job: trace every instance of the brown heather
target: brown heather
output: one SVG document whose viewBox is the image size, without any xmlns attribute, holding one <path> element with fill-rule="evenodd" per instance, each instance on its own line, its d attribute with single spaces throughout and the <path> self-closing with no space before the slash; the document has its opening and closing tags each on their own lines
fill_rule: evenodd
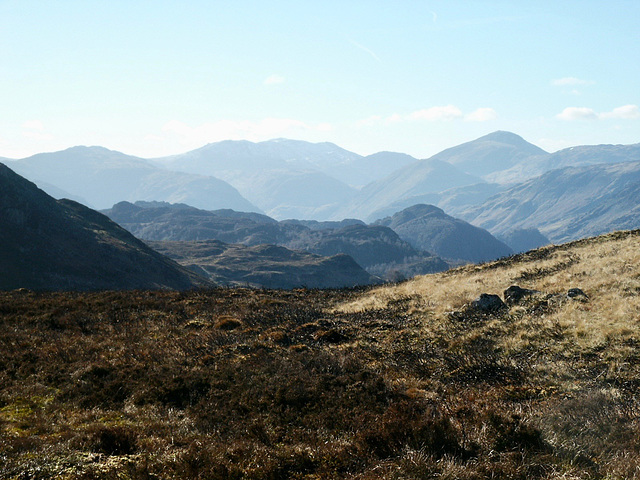
<svg viewBox="0 0 640 480">
<path fill-rule="evenodd" d="M 20 291 L 0 293 L 0 478 L 127 479 L 323 479 L 328 478 L 379 479 L 435 478 L 442 479 L 640 479 L 640 232 L 633 231 L 550 247 L 491 263 L 471 266 L 374 289 L 281 291 L 232 289 L 186 292 L 39 293 Z M 465 306 L 482 292 L 500 294 L 513 283 L 542 292 L 496 315 L 476 314 Z M 585 301 L 569 299 L 565 293 L 576 286 L 590 297 Z"/>
</svg>

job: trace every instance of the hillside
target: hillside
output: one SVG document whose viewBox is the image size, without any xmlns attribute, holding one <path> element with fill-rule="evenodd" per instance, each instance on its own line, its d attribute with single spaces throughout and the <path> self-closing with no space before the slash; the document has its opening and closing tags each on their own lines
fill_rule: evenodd
<svg viewBox="0 0 640 480">
<path fill-rule="evenodd" d="M 429 159 L 417 161 L 397 170 L 381 179 L 371 183 L 362 188 L 354 198 L 345 204 L 333 214 L 332 219 L 352 218 L 369 219 L 373 213 L 386 208 L 391 204 L 399 202 L 405 199 L 422 195 L 441 192 L 452 188 L 476 184 L 481 181 L 478 177 L 463 173 L 451 164 L 438 160 Z"/>
<path fill-rule="evenodd" d="M 40 290 L 85 290 L 108 289 L 156 289 L 161 288 L 184 289 L 210 285 L 206 281 L 152 250 L 128 232 L 101 214 L 70 200 L 57 201 L 0 163 L 0 272 L 0 289 L 26 288 Z"/>
<path fill-rule="evenodd" d="M 417 204 L 376 222 L 376 225 L 389 227 L 398 234 L 400 238 L 409 243 L 416 249 L 431 252 L 443 258 L 479 263 L 507 256 L 513 253 L 511 248 L 495 238 L 487 231 L 445 214 L 443 210 L 431 205 Z"/>
<path fill-rule="evenodd" d="M 549 154 L 528 159 L 505 170 L 492 173 L 485 178 L 489 181 L 504 183 L 522 182 L 530 178 L 541 175 L 551 170 L 568 167 L 574 167 L 601 164 L 608 164 L 635 161 L 640 161 L 640 144 L 630 145 L 587 145 L 571 147 Z"/>
<path fill-rule="evenodd" d="M 10 162 L 11 168 L 19 174 L 38 184 L 49 184 L 85 200 L 91 208 L 107 208 L 116 203 L 124 200 L 133 201 L 145 200 L 152 201 L 166 201 L 174 203 L 186 203 L 197 207 L 209 209 L 230 208 L 246 211 L 258 211 L 260 210 L 239 194 L 237 190 L 222 180 L 210 176 L 196 175 L 164 170 L 143 159 L 100 147 L 89 147 L 77 146 L 63 151 L 39 154 L 26 158 Z"/>
<path fill-rule="evenodd" d="M 562 242 L 605 233 L 621 229 L 640 228 L 640 212 L 638 208 L 640 200 L 640 161 L 566 168 L 552 171 L 506 190 L 492 197 L 482 204 L 464 215 L 465 220 L 488 230 L 498 237 L 513 229 L 536 228 L 553 242 Z"/>
<path fill-rule="evenodd" d="M 472 265 L 394 285 L 360 290 L 304 290 L 282 291 L 227 289 L 193 292 L 126 292 L 34 294 L 29 292 L 0 292 L 0 430 L 0 477 L 5 478 L 253 478 L 315 478 L 584 479 L 635 479 L 640 471 L 640 423 L 638 419 L 640 373 L 638 311 L 640 231 L 631 231 L 541 249 L 479 266 Z M 521 298 L 512 296 L 509 306 L 484 311 L 472 302 L 483 293 L 500 295 L 513 284 L 528 289 Z"/>
<path fill-rule="evenodd" d="M 231 245 L 214 240 L 192 242 L 148 242 L 153 249 L 208 278 L 217 285 L 249 287 L 290 289 L 302 287 L 313 288 L 338 288 L 381 283 L 380 279 L 369 274 L 364 270 L 349 256 L 342 254 L 326 257 L 273 245 L 259 245 L 255 246 Z"/>
</svg>

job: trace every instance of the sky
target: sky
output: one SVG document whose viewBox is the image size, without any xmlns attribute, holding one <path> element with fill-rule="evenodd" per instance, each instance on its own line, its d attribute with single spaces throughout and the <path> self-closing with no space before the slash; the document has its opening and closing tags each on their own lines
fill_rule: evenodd
<svg viewBox="0 0 640 480">
<path fill-rule="evenodd" d="M 550 152 L 571 146 L 587 144 L 628 144 L 640 142 L 640 0 L 469 1 L 445 0 L 331 1 L 237 1 L 0 0 L 0 157 L 17 158 L 78 145 L 98 145 L 146 158 L 182 153 L 210 143 L 229 139 L 259 141 L 280 138 L 333 143 L 362 155 L 383 151 L 398 151 L 422 158 L 497 130 L 509 130 Z"/>
</svg>

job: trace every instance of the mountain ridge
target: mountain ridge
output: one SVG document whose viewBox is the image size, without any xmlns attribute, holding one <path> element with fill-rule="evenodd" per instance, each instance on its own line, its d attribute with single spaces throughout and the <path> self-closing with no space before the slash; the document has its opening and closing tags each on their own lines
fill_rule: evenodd
<svg viewBox="0 0 640 480">
<path fill-rule="evenodd" d="M 106 208 L 122 200 L 165 200 L 175 202 L 186 202 L 206 208 L 234 207 L 242 210 L 259 211 L 259 209 L 246 200 L 231 186 L 218 178 L 167 171 L 153 165 L 147 160 L 104 148 L 77 146 L 62 151 L 38 154 L 10 162 L 12 169 L 22 176 L 36 182 L 45 182 L 70 193 L 86 199 L 90 207 Z"/>
</svg>

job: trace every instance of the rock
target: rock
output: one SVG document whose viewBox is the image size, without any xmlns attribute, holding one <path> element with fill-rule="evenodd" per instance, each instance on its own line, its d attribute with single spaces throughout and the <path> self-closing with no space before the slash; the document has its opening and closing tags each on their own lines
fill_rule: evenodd
<svg viewBox="0 0 640 480">
<path fill-rule="evenodd" d="M 587 301 L 589 298 L 584 291 L 579 288 L 570 288 L 567 293 L 567 297 L 574 300 L 583 301 Z"/>
<path fill-rule="evenodd" d="M 517 304 L 524 298 L 535 294 L 540 292 L 536 290 L 522 288 L 516 285 L 512 285 L 504 291 L 504 295 L 505 303 L 510 306 Z"/>
<path fill-rule="evenodd" d="M 506 305 L 498 295 L 483 293 L 475 300 L 471 303 L 471 307 L 474 309 L 484 313 L 490 313 L 497 312 L 508 307 Z"/>
</svg>

